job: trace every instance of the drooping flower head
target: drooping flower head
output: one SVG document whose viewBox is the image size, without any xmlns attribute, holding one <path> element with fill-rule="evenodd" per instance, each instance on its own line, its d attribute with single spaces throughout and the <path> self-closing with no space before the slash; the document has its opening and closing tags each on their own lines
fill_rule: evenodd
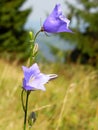
<svg viewBox="0 0 98 130">
<path fill-rule="evenodd" d="M 70 21 L 65 17 L 64 17 L 62 13 L 61 6 L 60 4 L 57 4 L 51 14 L 48 16 L 43 25 L 42 30 L 49 33 L 53 33 L 66 32 L 73 32 L 68 28 Z"/>
<path fill-rule="evenodd" d="M 50 74 L 48 75 L 41 73 L 37 64 L 38 63 L 33 64 L 32 66 L 28 68 L 24 66 L 22 66 L 22 67 L 24 74 L 23 85 L 23 89 L 28 90 L 26 91 L 31 90 L 38 90 L 39 89 L 44 91 L 45 89 L 44 84 L 45 84 L 50 80 L 57 77 L 57 75 L 55 74 Z"/>
</svg>

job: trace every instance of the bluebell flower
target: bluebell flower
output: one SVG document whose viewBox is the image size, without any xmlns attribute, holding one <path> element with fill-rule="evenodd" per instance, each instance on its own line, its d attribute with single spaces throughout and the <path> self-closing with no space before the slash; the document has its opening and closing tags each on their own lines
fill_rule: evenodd
<svg viewBox="0 0 98 130">
<path fill-rule="evenodd" d="M 66 32 L 73 32 L 68 28 L 69 26 L 70 20 L 69 20 L 65 17 L 64 17 L 62 13 L 61 6 L 60 4 L 57 4 L 50 15 L 49 15 L 43 24 L 42 30 L 49 33 L 53 33 Z"/>
<path fill-rule="evenodd" d="M 23 89 L 27 90 L 25 91 L 32 90 L 38 90 L 39 89 L 44 91 L 45 89 L 44 84 L 45 84 L 50 80 L 55 78 L 58 76 L 55 74 L 48 74 L 48 75 L 41 73 L 37 64 L 36 62 L 35 64 L 34 64 L 30 67 L 28 68 L 24 66 L 22 66 L 22 68 L 24 73 L 23 84 Z"/>
</svg>

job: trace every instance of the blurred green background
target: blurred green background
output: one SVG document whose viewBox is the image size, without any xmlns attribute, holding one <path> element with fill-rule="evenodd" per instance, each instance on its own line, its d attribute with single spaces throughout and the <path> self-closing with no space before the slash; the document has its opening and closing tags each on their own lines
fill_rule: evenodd
<svg viewBox="0 0 98 130">
<path fill-rule="evenodd" d="M 37 119 L 32 128 L 36 130 L 40 129 L 45 130 L 98 130 L 98 0 L 75 0 L 75 3 L 65 0 L 63 3 L 63 7 L 65 6 L 68 10 L 67 14 L 64 14 L 71 20 L 70 27 L 72 31 L 73 29 L 74 34 L 64 33 L 58 34 L 48 37 L 41 33 L 37 40 L 40 48 L 36 59 L 39 64 L 41 71 L 45 73 L 54 73 L 58 74 L 58 78 L 53 81 L 49 82 L 46 86 L 46 92 L 37 91 L 31 93 L 29 103 L 29 112 L 34 110 L 37 114 Z M 31 7 L 25 10 L 20 9 L 24 2 L 27 2 L 24 0 L 19 0 L 15 1 L 11 0 L 0 0 L 0 100 L 0 129 L 5 130 L 18 130 L 22 129 L 23 125 L 23 112 L 20 99 L 22 83 L 23 74 L 21 69 L 21 65 L 26 65 L 29 54 L 29 37 L 28 32 L 34 29 L 33 28 L 29 29 L 24 27 L 26 22 L 29 15 L 33 10 Z M 40 43 L 45 43 L 41 45 Z"/>
</svg>

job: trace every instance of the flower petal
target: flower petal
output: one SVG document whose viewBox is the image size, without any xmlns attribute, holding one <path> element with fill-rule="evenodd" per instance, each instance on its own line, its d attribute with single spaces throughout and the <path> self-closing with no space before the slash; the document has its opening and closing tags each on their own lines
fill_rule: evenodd
<svg viewBox="0 0 98 130">
<path fill-rule="evenodd" d="M 48 74 L 50 75 L 46 75 L 48 76 L 50 80 L 58 77 L 58 75 L 54 74 Z"/>
<path fill-rule="evenodd" d="M 70 22 L 67 18 L 62 15 L 61 6 L 60 4 L 57 4 L 51 14 L 48 16 L 43 25 L 43 30 L 50 33 L 54 33 L 65 32 L 72 32 L 68 27 Z"/>
<path fill-rule="evenodd" d="M 55 74 L 51 74 L 47 75 L 42 73 L 41 74 L 38 66 L 36 63 L 34 64 L 30 67 L 28 68 L 24 66 L 22 67 L 24 72 L 23 87 L 26 91 L 31 90 L 38 90 L 36 89 L 40 90 L 38 89 L 45 91 L 45 89 L 44 84 L 45 84 L 50 80 L 57 77 L 57 75 Z"/>
<path fill-rule="evenodd" d="M 26 80 L 24 78 L 23 80 L 23 88 L 28 91 L 29 90 L 34 90 L 34 88 L 33 87 L 26 84 Z"/>
<path fill-rule="evenodd" d="M 28 68 L 24 66 L 22 66 L 23 71 L 24 73 L 24 77 L 27 82 L 29 81 L 30 76 L 29 72 L 29 68 Z"/>
<path fill-rule="evenodd" d="M 24 66 L 22 66 L 22 67 L 24 74 L 24 75 L 26 82 L 28 82 L 31 76 L 34 75 L 34 76 L 40 73 L 40 71 L 38 65 L 36 63 L 34 64 L 30 67 L 28 68 Z"/>
</svg>

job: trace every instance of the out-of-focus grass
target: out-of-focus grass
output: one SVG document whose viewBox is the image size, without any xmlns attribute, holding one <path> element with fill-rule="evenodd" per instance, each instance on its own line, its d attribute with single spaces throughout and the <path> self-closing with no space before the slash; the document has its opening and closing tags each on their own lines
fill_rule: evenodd
<svg viewBox="0 0 98 130">
<path fill-rule="evenodd" d="M 56 64 L 42 65 L 40 64 L 41 71 L 45 73 L 56 73 L 60 76 L 58 78 L 50 82 L 46 85 L 46 90 L 45 92 L 39 91 L 35 91 L 31 93 L 29 101 L 29 112 L 32 111 L 36 111 L 37 115 L 37 119 L 32 128 L 32 130 L 86 130 L 98 130 L 98 72 L 92 68 L 88 66 L 72 65 L 62 65 Z M 23 124 L 23 114 L 24 114 L 22 109 L 20 97 L 21 93 L 21 87 L 23 74 L 20 66 L 17 67 L 13 65 L 9 65 L 9 64 L 2 61 L 0 61 L 0 130 L 22 130 Z"/>
</svg>

